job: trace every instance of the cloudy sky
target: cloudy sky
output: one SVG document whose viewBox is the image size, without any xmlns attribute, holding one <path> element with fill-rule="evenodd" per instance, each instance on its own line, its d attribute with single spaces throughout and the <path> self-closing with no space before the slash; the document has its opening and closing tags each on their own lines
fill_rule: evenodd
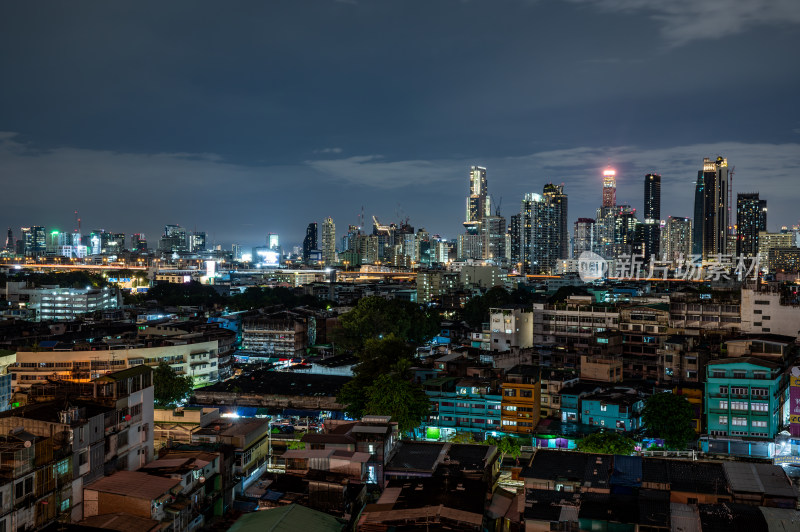
<svg viewBox="0 0 800 532">
<path fill-rule="evenodd" d="M 452 238 L 461 231 L 469 165 L 487 166 L 490 191 L 504 216 L 517 213 L 523 192 L 540 192 L 545 182 L 565 183 L 571 219 L 593 215 L 601 200 L 601 172 L 609 163 L 618 169 L 618 201 L 642 208 L 644 173 L 662 173 L 662 215 L 692 216 L 693 181 L 704 157 L 724 155 L 735 168 L 734 191 L 757 191 L 769 202 L 769 229 L 800 223 L 800 4 L 795 0 L 335 0 L 70 2 L 9 0 L 0 5 L 0 226 L 34 225 L 71 230 L 77 208 L 85 232 L 98 228 L 124 233 L 143 232 L 154 242 L 166 223 L 206 231 L 216 243 L 262 244 L 268 231 L 280 233 L 284 245 L 300 242 L 306 224 L 332 215 L 340 233 L 362 213 L 390 223 L 408 215 L 412 225 Z"/>
</svg>

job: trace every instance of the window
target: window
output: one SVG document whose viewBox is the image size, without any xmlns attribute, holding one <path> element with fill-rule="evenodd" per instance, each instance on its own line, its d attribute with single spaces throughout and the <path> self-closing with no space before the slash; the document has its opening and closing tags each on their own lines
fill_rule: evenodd
<svg viewBox="0 0 800 532">
<path fill-rule="evenodd" d="M 755 403 L 751 403 L 751 409 L 752 411 L 761 412 L 768 412 L 769 410 L 769 403 L 753 402 Z"/>
<path fill-rule="evenodd" d="M 749 404 L 745 401 L 732 401 L 731 404 L 731 409 L 736 410 L 748 410 Z"/>
<path fill-rule="evenodd" d="M 727 425 L 728 421 L 728 420 L 727 416 L 719 416 L 719 424 L 723 425 Z"/>
<path fill-rule="evenodd" d="M 88 453 L 86 452 L 82 452 L 84 453 L 79 454 L 79 466 L 85 465 L 88 461 Z"/>
<path fill-rule="evenodd" d="M 720 386 L 719 389 L 719 393 L 722 394 L 728 394 L 728 386 Z"/>
<path fill-rule="evenodd" d="M 738 379 L 745 379 L 746 377 L 746 372 L 744 371 L 734 371 L 733 374 L 733 378 Z"/>
<path fill-rule="evenodd" d="M 731 394 L 736 395 L 747 395 L 747 388 L 745 387 L 731 387 Z"/>
<path fill-rule="evenodd" d="M 516 390 L 514 389 L 505 389 L 504 392 L 504 396 L 509 397 L 516 397 Z"/>
<path fill-rule="evenodd" d="M 721 400 L 719 403 L 719 408 L 722 409 L 727 409 L 728 407 L 728 401 L 726 400 Z"/>
<path fill-rule="evenodd" d="M 760 427 L 764 428 L 767 427 L 767 422 L 765 421 L 753 421 L 752 423 L 752 427 Z"/>
<path fill-rule="evenodd" d="M 753 396 L 766 397 L 770 394 L 768 388 L 759 387 L 755 387 L 753 388 L 752 389 L 752 394 Z"/>
<path fill-rule="evenodd" d="M 724 371 L 712 371 L 712 377 L 715 378 L 725 378 L 726 375 Z"/>
<path fill-rule="evenodd" d="M 607 405 L 603 404 L 600 405 L 600 410 L 603 412 L 607 411 Z"/>
<path fill-rule="evenodd" d="M 533 392 L 530 390 L 529 390 L 524 389 L 520 390 L 520 397 L 525 398 L 530 398 L 533 396 Z"/>
<path fill-rule="evenodd" d="M 731 424 L 735 426 L 747 426 L 747 418 L 743 417 L 733 417 L 731 421 Z"/>
</svg>

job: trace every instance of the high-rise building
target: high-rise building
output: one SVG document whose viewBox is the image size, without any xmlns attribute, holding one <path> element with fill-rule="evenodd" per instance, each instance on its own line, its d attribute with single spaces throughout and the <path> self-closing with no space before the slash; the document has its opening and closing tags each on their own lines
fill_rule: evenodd
<svg viewBox="0 0 800 532">
<path fill-rule="evenodd" d="M 701 257 L 703 253 L 703 231 L 705 215 L 705 175 L 704 170 L 698 171 L 697 180 L 695 183 L 694 216 L 692 230 L 692 256 Z"/>
<path fill-rule="evenodd" d="M 729 227 L 728 220 L 728 166 L 727 159 L 718 156 L 715 162 L 708 158 L 704 158 L 702 175 L 703 183 L 702 251 L 702 259 L 707 260 L 712 259 L 717 255 L 726 254 L 728 250 Z M 694 223 L 698 223 L 696 218 Z"/>
<path fill-rule="evenodd" d="M 612 208 L 616 206 L 616 171 L 610 167 L 603 171 L 603 187 L 602 206 L 605 207 Z"/>
<path fill-rule="evenodd" d="M 195 231 L 190 235 L 189 240 L 189 251 L 193 253 L 197 253 L 206 250 L 207 246 L 206 237 L 206 232 L 199 232 Z"/>
<path fill-rule="evenodd" d="M 481 224 L 482 250 L 482 258 L 493 260 L 496 262 L 504 260 L 506 255 L 505 245 L 506 235 L 506 221 L 504 217 L 498 215 L 490 216 L 484 218 Z"/>
<path fill-rule="evenodd" d="M 45 228 L 41 226 L 34 226 L 27 228 L 21 228 L 22 239 L 23 243 L 23 254 L 27 257 L 37 257 L 42 256 L 45 254 L 47 246 Z"/>
<path fill-rule="evenodd" d="M 318 226 L 316 222 L 313 222 L 308 224 L 305 237 L 303 241 L 302 251 L 303 253 L 303 261 L 308 262 L 311 255 L 311 252 L 318 249 Z"/>
<path fill-rule="evenodd" d="M 15 245 L 13 236 L 13 232 L 11 227 L 9 227 L 7 231 L 7 236 L 5 244 L 5 250 L 13 253 Z"/>
<path fill-rule="evenodd" d="M 595 251 L 595 220 L 591 218 L 578 218 L 574 225 L 573 258 L 579 258 L 583 252 L 591 251 Z"/>
<path fill-rule="evenodd" d="M 47 239 L 46 250 L 48 254 L 56 254 L 59 247 L 61 245 L 63 232 L 62 234 L 59 230 L 52 230 L 49 234 Z"/>
<path fill-rule="evenodd" d="M 509 227 L 509 235 L 508 239 L 509 243 L 509 260 L 515 269 L 522 261 L 522 252 L 521 248 L 522 240 L 522 215 L 520 214 L 511 215 Z"/>
<path fill-rule="evenodd" d="M 270 250 L 275 251 L 280 251 L 280 246 L 279 235 L 275 233 L 268 233 L 267 238 L 267 246 Z"/>
<path fill-rule="evenodd" d="M 336 232 L 334 220 L 330 217 L 328 217 L 323 221 L 322 228 L 322 259 L 326 265 L 331 265 L 336 263 Z"/>
<path fill-rule="evenodd" d="M 130 242 L 130 246 L 131 251 L 136 252 L 144 252 L 147 250 L 147 246 L 146 235 L 142 233 L 136 233 L 131 236 Z"/>
<path fill-rule="evenodd" d="M 491 209 L 490 196 L 488 196 L 486 168 L 478 166 L 471 166 L 470 171 L 470 193 L 466 201 L 466 217 L 464 225 L 469 234 L 478 234 L 480 230 L 479 226 L 482 219 L 491 215 Z"/>
<path fill-rule="evenodd" d="M 542 195 L 533 193 L 525 194 L 522 201 L 520 222 L 521 228 L 520 248 L 522 268 L 527 273 L 538 274 L 542 273 L 546 274 L 553 273 L 558 260 L 562 258 L 562 252 L 565 245 L 568 252 L 568 232 L 562 232 L 567 205 L 566 197 L 563 193 L 563 186 L 546 184 Z"/>
<path fill-rule="evenodd" d="M 188 250 L 187 243 L 187 238 L 185 229 L 178 225 L 167 225 L 165 228 L 164 234 L 161 238 L 159 244 L 159 249 L 163 252 L 176 253 L 185 252 Z"/>
<path fill-rule="evenodd" d="M 643 233 L 644 255 L 646 259 L 653 257 L 659 258 L 660 238 L 660 211 L 661 177 L 659 174 L 652 173 L 645 176 L 644 197 L 644 220 Z"/>
<path fill-rule="evenodd" d="M 667 220 L 665 227 L 661 235 L 661 256 L 663 260 L 672 262 L 689 260 L 693 253 L 692 238 L 692 221 L 690 218 L 670 216 Z"/>
<path fill-rule="evenodd" d="M 767 230 L 767 204 L 766 200 L 761 200 L 758 193 L 738 193 L 737 198 L 737 248 L 736 252 L 738 256 L 754 257 L 758 252 L 759 244 L 759 232 Z"/>
<path fill-rule="evenodd" d="M 556 232 L 552 234 L 555 240 L 552 244 L 558 248 L 558 259 L 569 259 L 569 253 L 568 207 L 568 198 L 564 191 L 564 184 L 558 185 L 547 183 L 543 189 L 543 195 L 553 210 L 553 215 L 555 216 Z"/>
</svg>

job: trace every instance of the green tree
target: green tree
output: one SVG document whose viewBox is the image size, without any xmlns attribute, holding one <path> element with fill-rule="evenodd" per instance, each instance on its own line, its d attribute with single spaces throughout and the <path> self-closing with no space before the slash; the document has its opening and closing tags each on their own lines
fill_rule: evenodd
<svg viewBox="0 0 800 532">
<path fill-rule="evenodd" d="M 191 376 L 182 377 L 177 375 L 174 369 L 162 359 L 154 372 L 153 378 L 154 388 L 154 400 L 157 405 L 162 406 L 174 405 L 183 399 L 187 397 L 192 390 L 193 380 Z"/>
<path fill-rule="evenodd" d="M 578 450 L 584 452 L 608 454 L 631 455 L 635 448 L 635 441 L 631 438 L 619 433 L 610 431 L 601 432 L 595 433 L 580 440 L 577 445 Z"/>
<path fill-rule="evenodd" d="M 404 433 L 412 431 L 420 425 L 423 418 L 427 416 L 430 411 L 430 400 L 421 387 L 393 374 L 383 374 L 371 386 L 365 389 L 366 398 L 365 413 L 374 415 L 391 416 L 398 424 L 399 432 Z"/>
<path fill-rule="evenodd" d="M 355 418 L 359 418 L 364 415 L 367 400 L 366 391 L 382 375 L 393 369 L 404 377 L 410 377 L 408 370 L 414 351 L 408 344 L 393 334 L 379 339 L 370 338 L 366 340 L 363 347 L 356 352 L 359 361 L 353 369 L 354 378 L 345 384 L 340 391 L 337 399 L 339 403 L 345 405 L 348 413 Z"/>
<path fill-rule="evenodd" d="M 693 415 L 692 406 L 684 396 L 667 392 L 656 394 L 647 399 L 642 414 L 642 422 L 648 435 L 658 438 L 663 438 L 667 448 L 681 450 L 685 449 L 687 443 L 697 437 L 693 428 Z"/>
<path fill-rule="evenodd" d="M 451 443 L 462 444 L 475 444 L 480 442 L 476 442 L 471 432 L 456 432 L 447 437 L 446 441 Z"/>
<path fill-rule="evenodd" d="M 437 334 L 439 330 L 439 321 L 437 316 L 414 303 L 398 300 L 389 300 L 375 296 L 360 299 L 353 309 L 340 317 L 340 327 L 335 334 L 336 347 L 357 351 L 368 339 L 379 339 L 389 335 L 393 335 L 413 345 L 420 345 Z"/>
</svg>

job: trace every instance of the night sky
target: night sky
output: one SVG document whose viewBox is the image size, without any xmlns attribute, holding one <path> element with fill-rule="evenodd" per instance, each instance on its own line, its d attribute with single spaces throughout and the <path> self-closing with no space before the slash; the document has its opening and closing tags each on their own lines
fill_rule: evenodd
<svg viewBox="0 0 800 532">
<path fill-rule="evenodd" d="M 734 192 L 758 192 L 769 202 L 768 230 L 800 223 L 800 4 L 795 0 L 475 0 L 162 2 L 42 1 L 11 0 L 0 3 L 0 224 L 2 228 L 38 225 L 72 231 L 76 208 L 83 221 L 83 231 L 145 232 L 152 246 L 167 223 L 208 232 L 211 243 L 263 245 L 267 232 L 278 232 L 285 247 L 301 241 L 307 223 L 333 216 L 339 237 L 363 212 L 386 223 L 408 216 L 412 225 L 452 239 L 462 231 L 469 165 L 487 166 L 490 193 L 506 218 L 518 211 L 522 193 L 541 191 L 545 182 L 565 183 L 570 219 L 593 216 L 601 201 L 601 172 L 608 163 L 618 169 L 618 201 L 642 209 L 644 174 L 662 173 L 662 216 L 692 216 L 694 181 L 704 157 L 726 156 L 735 169 Z"/>
</svg>

